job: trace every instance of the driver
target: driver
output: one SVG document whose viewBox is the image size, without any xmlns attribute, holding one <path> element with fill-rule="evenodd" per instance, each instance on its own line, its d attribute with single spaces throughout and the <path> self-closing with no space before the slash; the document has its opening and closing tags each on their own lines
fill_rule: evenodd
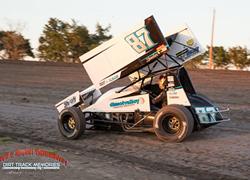
<svg viewBox="0 0 250 180">
<path fill-rule="evenodd" d="M 160 105 L 161 104 L 162 106 L 167 105 L 167 96 L 166 92 L 167 80 L 167 76 L 165 75 L 161 75 L 158 80 L 158 88 L 159 86 L 158 95 L 154 98 L 152 99 L 152 103 L 156 105 Z"/>
<path fill-rule="evenodd" d="M 158 80 L 157 84 L 149 84 L 143 87 L 145 88 L 142 88 L 148 91 L 152 92 L 153 98 L 151 100 L 152 104 L 153 104 L 160 107 L 164 105 L 167 105 L 167 96 L 166 92 L 167 80 L 167 76 L 165 75 L 161 75 Z"/>
</svg>

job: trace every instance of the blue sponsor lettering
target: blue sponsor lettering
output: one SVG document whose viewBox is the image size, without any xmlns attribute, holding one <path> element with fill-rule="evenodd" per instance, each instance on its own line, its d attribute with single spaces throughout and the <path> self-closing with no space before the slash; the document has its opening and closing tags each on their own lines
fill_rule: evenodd
<svg viewBox="0 0 250 180">
<path fill-rule="evenodd" d="M 118 102 L 112 102 L 110 103 L 110 107 L 119 107 L 132 105 L 137 104 L 139 104 L 139 99 L 135 99 L 135 100 L 122 101 Z"/>
<path fill-rule="evenodd" d="M 190 58 L 191 57 L 200 52 L 199 47 L 198 45 L 197 47 L 190 49 L 186 48 L 183 50 L 177 53 L 176 54 L 177 57 L 185 60 L 186 59 Z"/>
</svg>

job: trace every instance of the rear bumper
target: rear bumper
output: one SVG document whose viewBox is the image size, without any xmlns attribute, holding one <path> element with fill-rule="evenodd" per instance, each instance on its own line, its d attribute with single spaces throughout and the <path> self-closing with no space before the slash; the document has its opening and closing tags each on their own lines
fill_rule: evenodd
<svg viewBox="0 0 250 180">
<path fill-rule="evenodd" d="M 195 107 L 195 113 L 197 116 L 200 123 L 201 124 L 214 124 L 227 121 L 230 121 L 229 115 L 230 111 L 230 108 L 228 107 L 223 109 L 216 107 L 211 106 L 209 107 Z"/>
</svg>

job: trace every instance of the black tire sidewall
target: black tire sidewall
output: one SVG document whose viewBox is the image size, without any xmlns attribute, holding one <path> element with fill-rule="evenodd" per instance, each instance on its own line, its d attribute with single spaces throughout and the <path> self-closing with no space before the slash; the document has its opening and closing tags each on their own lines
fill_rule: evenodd
<svg viewBox="0 0 250 180">
<path fill-rule="evenodd" d="M 182 141 L 192 133 L 194 121 L 192 115 L 187 108 L 181 105 L 170 105 L 164 107 L 158 111 L 155 117 L 154 124 L 154 130 L 158 138 L 165 141 L 170 142 L 180 142 Z M 163 121 L 166 116 L 169 116 L 167 115 L 172 115 L 176 117 L 180 120 L 181 124 L 181 128 L 177 133 L 173 134 L 166 132 L 163 127 Z"/>
<path fill-rule="evenodd" d="M 64 109 L 59 115 L 58 120 L 58 128 L 61 134 L 68 139 L 76 139 L 78 138 L 84 133 L 85 129 L 85 119 L 83 114 L 79 108 L 73 107 L 72 107 Z M 73 117 L 76 123 L 76 126 L 73 132 L 69 132 L 66 130 L 65 129 L 63 125 L 63 118 L 68 115 L 69 115 Z"/>
</svg>

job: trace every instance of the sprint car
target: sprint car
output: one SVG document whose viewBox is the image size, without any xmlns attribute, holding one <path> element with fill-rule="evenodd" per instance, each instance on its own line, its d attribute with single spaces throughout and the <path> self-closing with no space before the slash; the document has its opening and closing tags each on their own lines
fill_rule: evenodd
<svg viewBox="0 0 250 180">
<path fill-rule="evenodd" d="M 93 84 L 85 90 L 75 92 L 55 105 L 59 113 L 58 120 L 58 127 L 61 134 L 68 139 L 77 139 L 87 130 L 105 130 L 117 128 L 126 132 L 152 132 L 156 134 L 158 138 L 167 142 L 180 142 L 187 138 L 191 133 L 230 119 L 223 114 L 230 109 L 221 109 L 206 97 L 197 93 L 194 88 L 186 70 L 183 66 L 185 63 L 202 54 L 204 50 L 188 26 L 184 25 L 169 33 L 164 37 L 153 16 L 150 16 L 140 23 L 126 32 L 104 43 L 80 57 L 81 62 Z M 103 87 L 108 87 L 118 80 L 128 78 L 130 83 L 126 84 L 122 87 L 109 88 L 108 92 L 103 91 Z M 157 83 L 159 78 L 164 78 L 163 88 L 160 89 Z M 160 94 L 164 94 L 159 102 L 155 103 L 155 100 Z"/>
</svg>

